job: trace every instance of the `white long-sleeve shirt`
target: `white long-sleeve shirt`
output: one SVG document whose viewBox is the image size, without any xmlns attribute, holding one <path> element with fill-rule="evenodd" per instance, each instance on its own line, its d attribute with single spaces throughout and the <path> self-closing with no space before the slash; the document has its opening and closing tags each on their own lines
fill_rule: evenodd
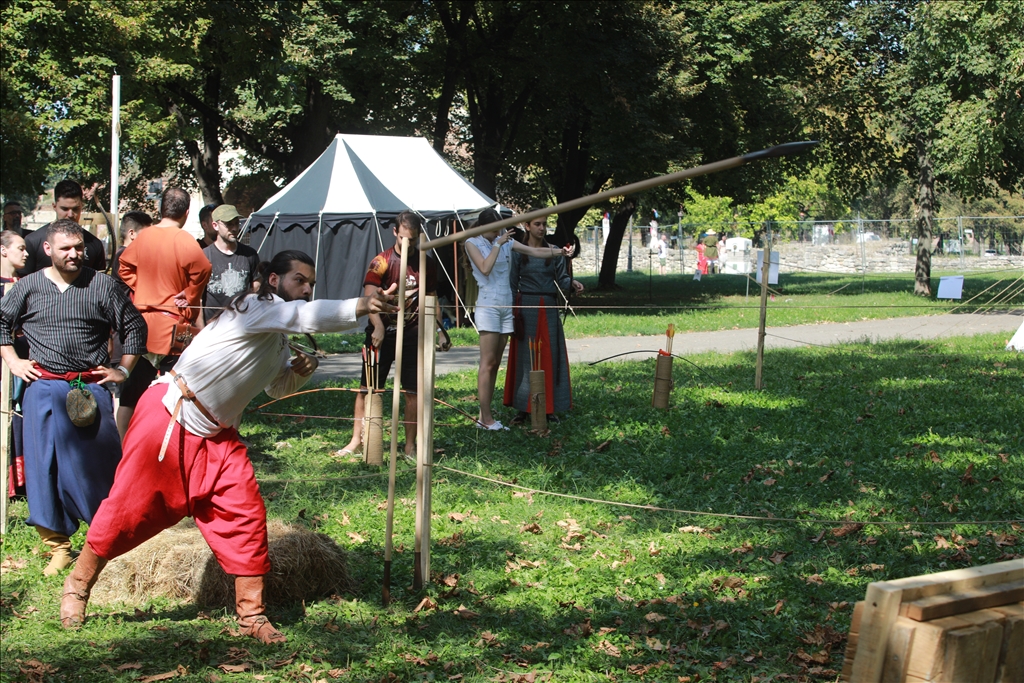
<svg viewBox="0 0 1024 683">
<path fill-rule="evenodd" d="M 192 434 L 203 437 L 213 437 L 224 427 L 238 427 L 243 412 L 249 402 L 263 390 L 273 398 L 284 396 L 299 389 L 310 378 L 300 376 L 291 370 L 287 334 L 340 332 L 355 327 L 357 299 L 286 302 L 275 295 L 269 300 L 259 300 L 254 294 L 247 297 L 243 305 L 245 312 L 227 310 L 199 333 L 183 353 L 174 367 L 176 373 L 183 376 L 199 401 L 221 425 L 213 424 L 190 402 L 184 400 L 178 419 L 179 423 Z M 171 383 L 163 399 L 164 406 L 172 412 L 181 392 L 166 373 L 157 382 Z"/>
</svg>

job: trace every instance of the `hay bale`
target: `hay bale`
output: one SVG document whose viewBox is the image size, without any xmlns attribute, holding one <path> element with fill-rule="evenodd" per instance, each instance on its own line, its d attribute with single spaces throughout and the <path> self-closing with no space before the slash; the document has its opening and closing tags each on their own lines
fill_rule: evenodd
<svg viewBox="0 0 1024 683">
<path fill-rule="evenodd" d="M 222 570 L 192 519 L 187 518 L 175 526 L 166 530 L 127 554 L 109 562 L 92 592 L 92 603 L 97 604 L 125 603 L 139 605 L 152 598 L 163 597 L 207 607 L 234 607 L 234 580 Z M 320 598 L 351 591 L 353 587 L 348 572 L 345 554 L 330 537 L 276 520 L 267 520 L 271 570 L 266 579 L 265 599 L 268 604 L 279 605 Z"/>
</svg>

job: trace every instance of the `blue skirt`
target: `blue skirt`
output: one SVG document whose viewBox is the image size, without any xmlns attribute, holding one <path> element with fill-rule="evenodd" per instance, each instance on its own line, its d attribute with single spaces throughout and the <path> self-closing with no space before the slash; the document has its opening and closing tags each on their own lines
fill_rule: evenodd
<svg viewBox="0 0 1024 683">
<path fill-rule="evenodd" d="M 28 524 L 42 527 L 70 536 L 77 531 L 81 522 L 91 523 L 96 510 L 109 493 L 122 454 L 120 440 L 114 417 L 111 394 L 104 386 L 93 384 L 85 385 L 96 399 L 98 410 L 97 418 L 91 426 L 80 428 L 72 423 L 66 411 L 66 398 L 72 386 L 65 380 L 37 380 L 27 386 L 23 403 L 24 428 L 23 438 L 26 479 L 26 493 L 29 510 Z"/>
</svg>

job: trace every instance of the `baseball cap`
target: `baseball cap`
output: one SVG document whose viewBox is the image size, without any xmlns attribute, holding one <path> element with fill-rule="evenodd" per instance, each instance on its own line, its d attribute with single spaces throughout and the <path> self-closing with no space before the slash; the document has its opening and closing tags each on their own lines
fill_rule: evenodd
<svg viewBox="0 0 1024 683">
<path fill-rule="evenodd" d="M 243 217 L 236 210 L 235 206 L 225 204 L 217 207 L 212 213 L 212 221 L 221 222 L 227 223 L 237 218 Z"/>
</svg>

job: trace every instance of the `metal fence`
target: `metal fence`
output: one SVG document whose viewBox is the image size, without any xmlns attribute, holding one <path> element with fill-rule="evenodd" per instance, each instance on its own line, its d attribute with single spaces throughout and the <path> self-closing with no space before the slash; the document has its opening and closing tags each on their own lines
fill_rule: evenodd
<svg viewBox="0 0 1024 683">
<path fill-rule="evenodd" d="M 773 250 L 780 252 L 782 272 L 889 273 L 913 273 L 916 261 L 917 243 L 913 219 L 844 219 L 832 221 L 772 221 L 771 228 Z M 931 249 L 934 269 L 956 271 L 1024 267 L 1024 216 L 959 216 L 934 219 Z M 734 221 L 717 223 L 678 223 L 659 226 L 659 232 L 669 235 L 671 244 L 667 266 L 669 273 L 693 273 L 697 263 L 697 255 L 693 247 L 701 236 L 713 229 L 719 236 L 722 254 L 719 266 L 725 272 L 751 272 L 768 225 L 761 223 Z M 650 227 L 631 225 L 624 236 L 618 259 L 618 272 L 659 272 L 659 258 L 650 245 Z M 604 253 L 604 236 L 599 225 L 577 230 L 581 243 L 581 252 L 574 262 L 574 272 L 582 275 L 599 273 Z"/>
</svg>

